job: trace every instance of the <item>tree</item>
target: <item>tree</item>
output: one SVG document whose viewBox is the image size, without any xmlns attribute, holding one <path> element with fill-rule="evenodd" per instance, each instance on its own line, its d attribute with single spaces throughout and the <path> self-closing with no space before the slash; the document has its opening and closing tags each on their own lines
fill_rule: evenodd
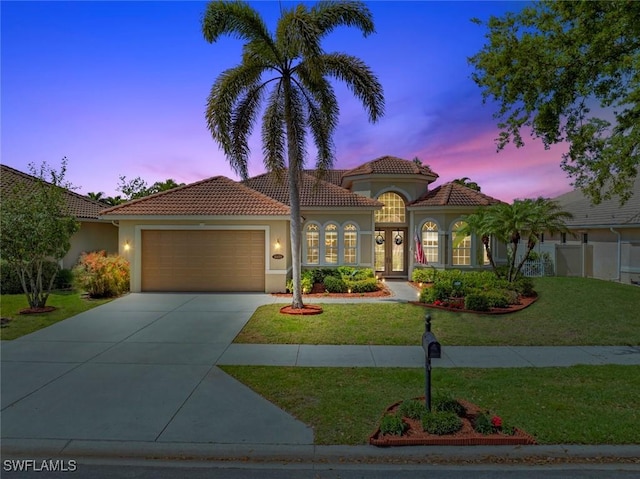
<svg viewBox="0 0 640 479">
<path fill-rule="evenodd" d="M 44 163 L 37 169 L 33 164 L 29 165 L 31 174 L 35 177 L 33 181 L 26 180 L 16 183 L 12 190 L 7 193 L 3 192 L 0 234 L 0 253 L 9 266 L 15 270 L 19 278 L 30 308 L 44 308 L 55 280 L 56 274 L 51 275 L 47 284 L 44 274 L 44 263 L 61 260 L 69 250 L 71 237 L 79 228 L 79 224 L 69 212 L 63 188 L 69 189 L 71 185 L 63 180 L 66 172 L 67 159 L 63 158 L 60 171 L 56 171 Z"/>
<path fill-rule="evenodd" d="M 105 202 L 104 192 L 87 192 L 87 197 L 95 201 L 104 202 Z"/>
<path fill-rule="evenodd" d="M 455 179 L 454 178 L 453 183 L 459 184 L 463 186 L 467 187 L 479 192 L 481 191 L 481 187 L 475 182 L 471 182 L 469 177 L 462 177 L 464 178 Z"/>
<path fill-rule="evenodd" d="M 456 238 L 473 233 L 483 237 L 483 243 L 488 250 L 489 257 L 494 270 L 498 274 L 488 245 L 488 239 L 491 235 L 509 246 L 509 260 L 507 276 L 508 282 L 516 280 L 529 255 L 537 243 L 542 233 L 547 232 L 551 234 L 563 232 L 569 232 L 563 220 L 573 217 L 570 213 L 561 210 L 558 204 L 553 201 L 541 197 L 536 199 L 514 200 L 512 204 L 501 203 L 481 209 L 464 218 L 466 225 L 457 232 Z M 516 265 L 518 248 L 522 238 L 526 240 L 526 250 Z"/>
<path fill-rule="evenodd" d="M 121 200 L 119 196 L 114 198 L 114 202 L 120 199 L 120 202 L 134 200 L 160 192 L 186 185 L 183 183 L 178 183 L 172 179 L 168 179 L 163 182 L 159 181 L 150 186 L 148 186 L 147 182 L 140 177 L 127 181 L 126 176 L 123 175 L 119 177 L 120 181 L 116 190 L 122 192 L 126 198 L 125 200 Z"/>
<path fill-rule="evenodd" d="M 475 213 L 464 218 L 464 225 L 455 232 L 454 242 L 453 244 L 455 248 L 463 241 L 465 237 L 475 234 L 480 237 L 487 256 L 495 274 L 499 277 L 500 275 L 494 260 L 490 241 L 492 233 L 491 226 L 488 221 L 487 208 L 479 208 Z"/>
<path fill-rule="evenodd" d="M 499 109 L 495 114 L 501 130 L 497 143 L 499 151 L 512 141 L 518 148 L 524 145 L 523 134 L 529 131 L 533 137 L 541 139 L 545 147 L 564 142 L 569 143 L 569 151 L 563 155 L 561 165 L 578 187 L 591 197 L 593 204 L 620 194 L 621 203 L 629 199 L 640 161 L 640 1 L 593 1 L 559 2 L 545 0 L 524 8 L 518 13 L 508 13 L 501 18 L 492 17 L 486 22 L 488 43 L 468 61 L 476 68 L 471 78 L 481 87 L 484 100 L 491 99 L 498 101 Z M 591 113 L 593 106 L 600 108 L 601 112 Z"/>
<path fill-rule="evenodd" d="M 240 64 L 221 73 L 214 83 L 207 101 L 206 120 L 212 136 L 221 146 L 232 168 L 243 178 L 248 178 L 249 139 L 264 101 L 261 132 L 265 167 L 281 178 L 287 169 L 291 215 L 290 227 L 293 286 L 292 308 L 302 308 L 301 281 L 301 222 L 299 184 L 306 156 L 306 137 L 309 133 L 317 149 L 316 167 L 320 177 L 333 165 L 334 156 L 332 136 L 338 122 L 339 106 L 330 78 L 342 80 L 362 103 L 371 121 L 375 122 L 383 114 L 384 102 L 382 87 L 367 65 L 358 58 L 342 53 L 326 53 L 321 47 L 321 40 L 338 26 L 354 26 L 366 36 L 375 31 L 370 10 L 361 2 L 321 2 L 310 8 L 302 4 L 282 12 L 274 34 L 270 33 L 258 12 L 244 2 L 216 1 L 209 3 L 203 19 L 202 28 L 205 39 L 212 44 L 224 35 L 235 36 L 244 41 L 242 60 Z"/>
</svg>

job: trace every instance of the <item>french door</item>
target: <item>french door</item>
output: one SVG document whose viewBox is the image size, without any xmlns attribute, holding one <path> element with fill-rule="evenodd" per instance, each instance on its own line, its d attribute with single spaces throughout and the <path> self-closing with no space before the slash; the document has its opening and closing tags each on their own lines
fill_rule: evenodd
<svg viewBox="0 0 640 479">
<path fill-rule="evenodd" d="M 407 228 L 376 228 L 374 236 L 374 261 L 376 274 L 386 277 L 406 277 L 408 273 L 407 250 Z"/>
</svg>

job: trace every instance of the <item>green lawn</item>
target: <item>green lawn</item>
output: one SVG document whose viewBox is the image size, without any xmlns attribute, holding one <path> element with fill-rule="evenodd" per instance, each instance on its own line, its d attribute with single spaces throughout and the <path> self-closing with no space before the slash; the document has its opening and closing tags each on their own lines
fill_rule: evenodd
<svg viewBox="0 0 640 479">
<path fill-rule="evenodd" d="M 82 298 L 79 293 L 70 291 L 61 291 L 51 293 L 47 302 L 47 306 L 53 306 L 57 308 L 54 312 L 47 313 L 23 315 L 18 312 L 28 307 L 28 303 L 24 294 L 6 295 L 0 295 L 0 310 L 2 318 L 9 318 L 13 320 L 0 329 L 0 340 L 11 340 L 38 330 L 110 301 L 110 299 L 91 300 Z"/>
<path fill-rule="evenodd" d="M 637 309 L 640 304 L 640 287 L 584 278 L 549 277 L 537 279 L 535 283 L 539 296 L 538 301 L 526 309 L 507 315 L 485 315 L 451 312 L 395 303 L 323 304 L 324 313 L 316 316 L 287 316 L 279 313 L 280 305 L 267 305 L 258 309 L 235 340 L 242 343 L 419 345 L 424 327 L 424 315 L 429 312 L 432 316 L 432 328 L 442 345 L 640 345 L 640 316 Z"/>
<path fill-rule="evenodd" d="M 640 428 L 640 410 L 637 406 L 637 393 L 640 389 L 640 367 L 608 365 L 604 366 L 579 366 L 563 368 L 483 369 L 433 369 L 433 393 L 448 393 L 489 409 L 509 423 L 530 433 L 542 444 L 636 444 Z M 424 395 L 424 371 L 420 369 L 381 368 L 302 368 L 236 366 L 223 366 L 224 370 L 272 402 L 314 428 L 316 444 L 364 444 L 375 429 L 385 408 L 396 401 Z"/>
</svg>

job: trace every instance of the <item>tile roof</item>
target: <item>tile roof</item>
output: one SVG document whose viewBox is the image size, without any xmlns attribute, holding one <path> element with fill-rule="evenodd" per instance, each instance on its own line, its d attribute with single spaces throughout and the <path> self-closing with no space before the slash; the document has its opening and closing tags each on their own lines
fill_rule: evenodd
<svg viewBox="0 0 640 479">
<path fill-rule="evenodd" d="M 470 207 L 485 206 L 500 203 L 501 201 L 484 194 L 473 189 L 453 182 L 449 182 L 441 185 L 429 191 L 408 206 L 459 206 Z"/>
<path fill-rule="evenodd" d="M 562 207 L 560 208 L 573 214 L 573 218 L 565 221 L 568 227 L 606 226 L 611 227 L 615 225 L 626 226 L 640 226 L 640 177 L 638 177 L 633 186 L 631 198 L 624 205 L 620 205 L 617 197 L 607 200 L 603 200 L 599 205 L 592 205 L 590 199 L 583 194 L 580 190 L 575 190 L 559 196 L 553 199 Z"/>
<path fill-rule="evenodd" d="M 381 207 L 383 203 L 354 193 L 327 181 L 319 180 L 307 173 L 302 173 L 302 182 L 300 186 L 301 208 L 320 207 Z M 243 183 L 247 186 L 285 204 L 289 205 L 288 172 L 285 171 L 280 182 L 273 173 L 268 173 L 247 179 Z"/>
<path fill-rule="evenodd" d="M 63 189 L 66 202 L 70 213 L 78 219 L 98 219 L 100 213 L 108 206 L 67 189 Z M 9 195 L 17 184 L 22 183 L 28 187 L 35 187 L 36 183 L 39 180 L 35 177 L 5 165 L 0 165 L 0 186 L 1 196 Z"/>
<path fill-rule="evenodd" d="M 415 162 L 391 156 L 384 156 L 368 162 L 344 173 L 343 178 L 354 176 L 363 175 L 423 175 L 434 179 L 439 176 L 427 166 L 423 165 L 417 165 Z"/>
<path fill-rule="evenodd" d="M 249 216 L 283 216 L 291 214 L 289 207 L 246 186 L 223 176 L 217 176 L 138 199 L 109 209 L 102 214 L 107 217 L 113 217 L 134 215 L 147 216 L 175 216 L 179 215 L 196 216 L 224 216 L 228 215 Z"/>
<path fill-rule="evenodd" d="M 323 180 L 338 186 L 342 186 L 341 185 L 343 174 L 350 170 L 342 169 L 332 169 L 326 171 Z M 305 170 L 304 172 L 312 176 L 315 176 L 317 170 Z"/>
</svg>

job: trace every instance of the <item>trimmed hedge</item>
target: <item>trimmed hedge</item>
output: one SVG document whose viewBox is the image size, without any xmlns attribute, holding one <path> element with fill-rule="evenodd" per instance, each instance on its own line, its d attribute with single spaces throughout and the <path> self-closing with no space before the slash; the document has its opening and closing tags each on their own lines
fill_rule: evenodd
<svg viewBox="0 0 640 479">
<path fill-rule="evenodd" d="M 324 285 L 327 292 L 332 293 L 346 293 L 348 289 L 347 285 L 342 279 L 331 276 L 326 276 L 324 279 Z"/>
</svg>

